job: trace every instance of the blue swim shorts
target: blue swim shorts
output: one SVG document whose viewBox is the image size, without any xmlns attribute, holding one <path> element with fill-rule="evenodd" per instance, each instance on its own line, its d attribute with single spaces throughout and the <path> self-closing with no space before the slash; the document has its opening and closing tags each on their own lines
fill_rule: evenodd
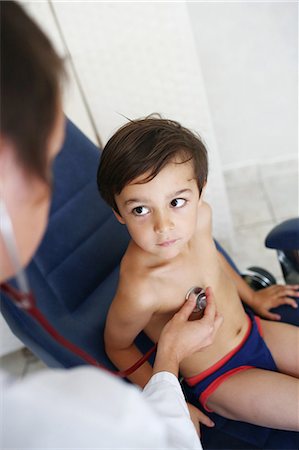
<svg viewBox="0 0 299 450">
<path fill-rule="evenodd" d="M 209 397 L 227 378 L 239 372 L 253 368 L 258 368 L 278 372 L 277 367 L 268 347 L 262 337 L 261 323 L 258 317 L 251 314 L 247 314 L 248 320 L 248 328 L 246 334 L 240 344 L 212 366 L 197 375 L 183 379 L 188 387 L 188 392 L 192 391 L 192 397 L 198 399 L 207 412 L 214 412 L 208 408 L 206 404 Z"/>
</svg>

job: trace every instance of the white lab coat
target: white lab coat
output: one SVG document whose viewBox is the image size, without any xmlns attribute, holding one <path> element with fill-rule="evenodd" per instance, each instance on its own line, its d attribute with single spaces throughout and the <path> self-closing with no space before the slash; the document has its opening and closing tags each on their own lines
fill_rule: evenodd
<svg viewBox="0 0 299 450">
<path fill-rule="evenodd" d="M 1 371 L 2 383 L 2 449 L 36 449 L 40 450 L 49 449 L 137 449 L 203 449 L 191 420 L 177 377 L 164 371 L 153 376 L 143 391 L 99 369 L 84 366 L 72 369 L 46 369 L 20 380 L 13 380 Z"/>
</svg>

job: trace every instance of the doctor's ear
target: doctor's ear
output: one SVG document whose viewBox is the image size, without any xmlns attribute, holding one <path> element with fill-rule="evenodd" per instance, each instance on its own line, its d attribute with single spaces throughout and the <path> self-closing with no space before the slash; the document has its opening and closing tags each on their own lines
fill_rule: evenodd
<svg viewBox="0 0 299 450">
<path fill-rule="evenodd" d="M 114 209 L 112 210 L 115 216 L 119 223 L 120 222 L 121 224 L 125 224 L 125 222 L 121 215 L 116 211 Z"/>
</svg>

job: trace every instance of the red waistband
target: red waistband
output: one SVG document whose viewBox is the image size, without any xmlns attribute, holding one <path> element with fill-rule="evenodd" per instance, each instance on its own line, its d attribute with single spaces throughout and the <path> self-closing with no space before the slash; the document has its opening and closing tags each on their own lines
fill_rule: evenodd
<svg viewBox="0 0 299 450">
<path fill-rule="evenodd" d="M 241 342 L 233 349 L 216 363 L 207 369 L 197 375 L 191 377 L 185 378 L 186 383 L 190 386 L 193 386 L 208 376 L 212 373 L 213 373 L 223 366 L 235 353 L 237 353 L 247 340 L 252 328 L 252 323 L 250 318 L 247 314 L 248 323 L 248 327 L 246 332 Z M 259 319 L 257 323 L 259 330 L 260 334 L 261 333 L 261 329 Z M 259 318 L 255 317 L 255 320 Z"/>
</svg>

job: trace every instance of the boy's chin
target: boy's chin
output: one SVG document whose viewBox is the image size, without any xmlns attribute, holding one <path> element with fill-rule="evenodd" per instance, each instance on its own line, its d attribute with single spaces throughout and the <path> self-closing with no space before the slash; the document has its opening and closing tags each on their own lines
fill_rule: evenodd
<svg viewBox="0 0 299 450">
<path fill-rule="evenodd" d="M 165 260 L 169 260 L 173 259 L 179 255 L 181 251 L 181 248 L 177 246 L 175 246 L 171 248 L 167 247 L 168 248 L 160 248 L 158 252 L 156 252 L 156 255 L 160 257 L 161 259 Z"/>
</svg>

